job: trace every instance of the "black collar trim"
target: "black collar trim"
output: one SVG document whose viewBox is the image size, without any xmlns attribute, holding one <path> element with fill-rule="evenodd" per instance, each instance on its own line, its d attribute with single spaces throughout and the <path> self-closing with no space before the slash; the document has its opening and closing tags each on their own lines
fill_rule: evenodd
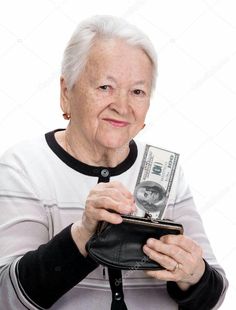
<svg viewBox="0 0 236 310">
<path fill-rule="evenodd" d="M 65 151 L 58 143 L 55 138 L 55 132 L 64 130 L 66 129 L 59 129 L 52 131 L 45 134 L 46 141 L 51 150 L 67 165 L 73 169 L 81 173 L 86 175 L 100 177 L 102 173 L 101 173 L 104 169 L 108 170 L 109 176 L 114 176 L 119 175 L 126 171 L 135 163 L 138 153 L 137 146 L 134 140 L 131 140 L 129 144 L 130 150 L 129 154 L 125 160 L 115 167 L 111 167 L 93 166 L 86 164 L 78 160 Z"/>
</svg>

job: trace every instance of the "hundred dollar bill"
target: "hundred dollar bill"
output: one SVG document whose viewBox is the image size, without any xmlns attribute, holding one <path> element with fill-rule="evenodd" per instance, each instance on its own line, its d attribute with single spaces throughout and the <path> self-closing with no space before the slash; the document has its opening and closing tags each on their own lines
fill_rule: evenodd
<svg viewBox="0 0 236 310">
<path fill-rule="evenodd" d="M 154 219 L 162 219 L 164 215 L 174 178 L 179 157 L 179 154 L 163 149 L 149 145 L 146 145 L 145 151 L 143 157 L 142 162 L 136 184 L 134 192 L 134 196 L 137 208 L 137 210 L 134 215 L 141 217 L 147 217 L 147 215 L 151 216 Z"/>
</svg>

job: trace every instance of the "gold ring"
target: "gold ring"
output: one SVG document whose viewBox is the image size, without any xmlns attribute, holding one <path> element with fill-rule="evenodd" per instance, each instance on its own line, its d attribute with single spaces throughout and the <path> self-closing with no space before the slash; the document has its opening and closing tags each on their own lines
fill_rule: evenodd
<svg viewBox="0 0 236 310">
<path fill-rule="evenodd" d="M 176 262 L 176 264 L 173 270 L 171 271 L 174 272 L 179 269 L 179 263 Z"/>
</svg>

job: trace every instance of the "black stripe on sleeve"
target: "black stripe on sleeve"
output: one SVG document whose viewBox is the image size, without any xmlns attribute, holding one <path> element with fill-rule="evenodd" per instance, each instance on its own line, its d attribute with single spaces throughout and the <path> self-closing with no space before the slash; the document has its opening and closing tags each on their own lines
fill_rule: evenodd
<svg viewBox="0 0 236 310">
<path fill-rule="evenodd" d="M 167 282 L 167 290 L 171 298 L 175 300 L 179 306 L 180 310 L 209 310 L 213 308 L 217 303 L 219 299 L 223 289 L 223 279 L 221 275 L 212 267 L 205 261 L 205 271 L 202 277 L 198 283 L 192 286 L 186 291 L 182 291 L 175 282 Z"/>
<path fill-rule="evenodd" d="M 91 258 L 87 257 L 85 258 L 79 251 L 71 236 L 71 225 L 63 230 L 46 244 L 40 246 L 37 250 L 28 252 L 19 260 L 17 268 L 18 274 L 19 287 L 22 288 L 22 292 L 29 301 L 35 303 L 40 307 L 48 309 L 64 294 L 72 288 L 98 266 Z"/>
</svg>

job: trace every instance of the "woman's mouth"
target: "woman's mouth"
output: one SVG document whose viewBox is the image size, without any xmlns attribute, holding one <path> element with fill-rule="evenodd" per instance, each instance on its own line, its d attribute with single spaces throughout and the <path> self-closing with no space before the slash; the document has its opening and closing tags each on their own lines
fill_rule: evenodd
<svg viewBox="0 0 236 310">
<path fill-rule="evenodd" d="M 129 122 L 119 120 L 107 118 L 102 119 L 108 122 L 114 127 L 125 127 L 129 125 Z"/>
</svg>

